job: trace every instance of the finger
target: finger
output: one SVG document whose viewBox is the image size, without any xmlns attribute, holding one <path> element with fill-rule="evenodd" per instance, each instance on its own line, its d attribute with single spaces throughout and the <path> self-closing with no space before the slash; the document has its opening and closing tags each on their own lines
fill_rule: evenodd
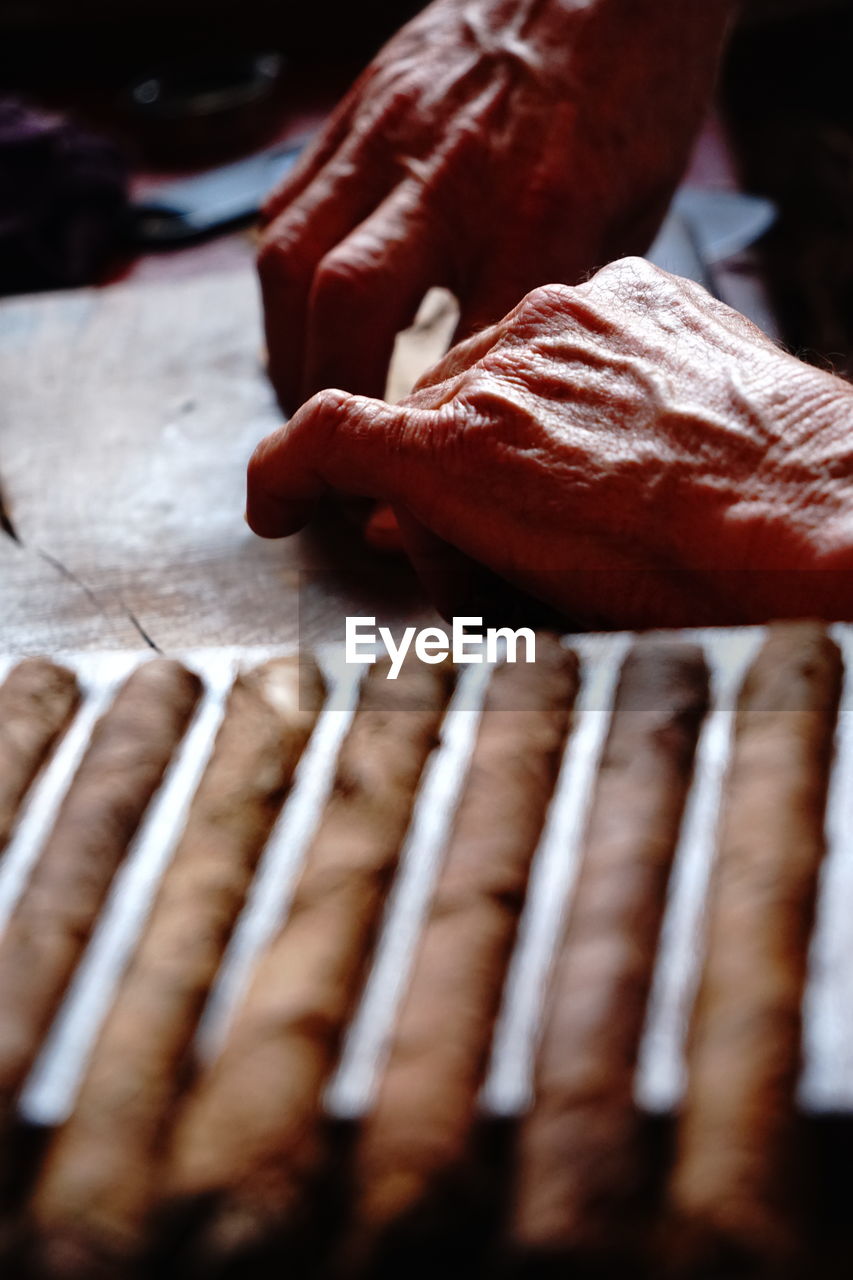
<svg viewBox="0 0 853 1280">
<path fill-rule="evenodd" d="M 334 156 L 345 141 L 351 127 L 355 104 L 354 95 L 348 94 L 338 106 L 317 137 L 306 148 L 296 163 L 265 199 L 260 212 L 261 225 L 265 226 L 275 219 L 282 210 L 302 194 Z"/>
<path fill-rule="evenodd" d="M 259 536 L 280 538 L 296 531 L 306 523 L 317 500 L 332 491 L 392 501 L 400 496 L 423 469 L 425 414 L 418 414 L 416 424 L 413 417 L 386 403 L 329 389 L 312 398 L 287 424 L 261 442 L 248 465 L 246 521 Z"/>
<path fill-rule="evenodd" d="M 323 257 L 355 228 L 384 197 L 391 176 L 380 166 L 365 165 L 361 172 L 356 172 L 354 155 L 345 152 L 338 162 L 326 168 L 296 203 L 287 207 L 264 232 L 258 262 L 263 301 L 270 376 L 285 413 L 294 411 L 302 401 L 308 303 L 315 272 Z"/>
<path fill-rule="evenodd" d="M 403 546 L 424 589 L 438 612 L 450 622 L 457 615 L 472 615 L 482 618 L 486 625 L 503 626 L 532 626 L 538 628 L 554 628 L 557 624 L 557 616 L 553 608 L 527 594 L 434 533 L 413 516 L 407 508 L 397 505 L 395 510 Z"/>
<path fill-rule="evenodd" d="M 334 163 L 338 169 L 349 165 L 354 173 L 359 174 L 365 168 L 364 160 L 377 153 L 387 153 L 390 137 L 398 121 L 405 116 L 411 105 L 405 95 L 371 95 L 368 85 L 369 69 L 356 82 L 335 109 L 316 141 L 309 147 L 291 171 L 267 198 L 261 212 L 262 224 L 266 225 L 303 194 L 328 165 Z"/>
<path fill-rule="evenodd" d="M 331 385 L 359 394 L 383 397 L 397 333 L 410 325 L 429 286 L 439 283 L 442 253 L 437 233 L 429 226 L 423 184 L 412 177 L 400 184 L 362 224 L 323 258 L 316 271 L 311 291 L 304 392 L 306 396 Z"/>
<path fill-rule="evenodd" d="M 382 502 L 373 506 L 363 527 L 364 542 L 373 550 L 385 554 L 398 554 L 406 552 L 401 535 L 396 513 L 391 505 Z"/>
<path fill-rule="evenodd" d="M 457 378 L 484 357 L 499 341 L 501 334 L 500 326 L 492 325 L 464 341 L 455 343 L 443 357 L 420 377 L 415 385 L 414 393 L 436 386 L 451 379 Z"/>
</svg>

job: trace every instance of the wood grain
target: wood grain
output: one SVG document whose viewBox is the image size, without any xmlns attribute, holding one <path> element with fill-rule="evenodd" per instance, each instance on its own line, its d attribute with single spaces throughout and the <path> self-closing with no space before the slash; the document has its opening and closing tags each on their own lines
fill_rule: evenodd
<svg viewBox="0 0 853 1280">
<path fill-rule="evenodd" d="M 16 653 L 141 646 L 149 640 L 162 649 L 207 644 L 289 643 L 343 637 L 344 614 L 374 614 L 386 623 L 435 619 L 409 571 L 399 562 L 367 552 L 348 526 L 330 523 L 322 534 L 267 543 L 253 536 L 243 521 L 245 465 L 256 443 L 281 421 L 264 373 L 259 303 L 253 267 L 165 284 L 124 286 L 13 300 L 0 304 L 0 384 L 4 388 L 0 432 L 0 487 L 21 545 L 0 533 L 0 649 Z M 418 371 L 410 345 L 403 357 L 407 378 Z M 432 340 L 428 325 L 414 345 Z"/>
</svg>

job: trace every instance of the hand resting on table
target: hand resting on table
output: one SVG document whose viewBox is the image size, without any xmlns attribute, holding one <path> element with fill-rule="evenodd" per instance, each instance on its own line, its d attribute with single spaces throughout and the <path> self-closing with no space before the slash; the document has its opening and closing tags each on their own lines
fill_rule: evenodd
<svg viewBox="0 0 853 1280">
<path fill-rule="evenodd" d="M 751 323 L 695 285 L 634 258 L 614 262 L 580 287 L 550 285 L 535 289 L 501 321 L 454 348 L 397 406 L 332 389 L 321 392 L 258 447 L 249 466 L 248 517 L 253 530 L 268 538 L 292 533 L 308 520 L 314 501 L 332 491 L 386 500 L 394 506 L 409 553 L 427 581 L 439 582 L 444 566 L 461 552 L 587 627 L 733 623 L 804 614 L 853 619 L 853 388 L 783 352 Z"/>
</svg>

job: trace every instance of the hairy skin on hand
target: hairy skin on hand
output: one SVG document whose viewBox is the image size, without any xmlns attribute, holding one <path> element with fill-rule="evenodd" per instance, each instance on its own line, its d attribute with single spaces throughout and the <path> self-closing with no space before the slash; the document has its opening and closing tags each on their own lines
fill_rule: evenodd
<svg viewBox="0 0 853 1280">
<path fill-rule="evenodd" d="M 329 385 L 368 395 L 382 395 L 395 335 L 409 324 L 428 286 L 447 285 L 461 299 L 460 337 L 498 319 L 528 291 L 546 282 L 575 283 L 606 261 L 648 248 L 684 165 L 707 101 L 732 0 L 436 0 L 383 48 L 346 97 L 316 145 L 268 202 L 259 260 L 271 376 L 282 403 L 291 412 L 307 396 Z"/>
<path fill-rule="evenodd" d="M 783 352 L 751 323 L 697 286 L 634 258 L 609 265 L 580 287 L 546 286 L 531 292 L 505 319 L 455 348 L 396 406 L 335 390 L 318 393 L 288 424 L 262 442 L 249 465 L 248 517 L 261 536 L 284 536 L 306 523 L 314 500 L 334 490 L 392 502 L 413 559 L 438 574 L 446 544 L 556 607 L 582 626 L 633 626 L 744 622 L 791 616 L 853 617 L 853 388 Z"/>
</svg>

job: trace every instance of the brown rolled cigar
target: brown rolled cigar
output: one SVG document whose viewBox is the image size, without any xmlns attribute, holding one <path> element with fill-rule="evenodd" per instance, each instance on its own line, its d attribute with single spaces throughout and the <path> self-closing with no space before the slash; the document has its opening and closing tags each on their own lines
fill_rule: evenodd
<svg viewBox="0 0 853 1280">
<path fill-rule="evenodd" d="M 43 658 L 30 658 L 16 664 L 0 688 L 0 856 L 9 841 L 23 798 L 70 719 L 79 702 L 79 691 L 76 678 L 72 672 Z"/>
<path fill-rule="evenodd" d="M 818 623 L 774 626 L 746 678 L 740 695 L 718 854 L 711 890 L 705 956 L 688 1045 L 686 1095 L 678 1128 L 677 1155 L 669 1189 L 672 1218 L 669 1239 L 677 1266 L 703 1271 L 785 1266 L 796 1252 L 799 1221 L 794 1173 L 796 1124 L 794 1102 L 801 1055 L 801 1010 L 819 867 L 824 851 L 823 819 L 842 671 L 840 652 Z"/>
<path fill-rule="evenodd" d="M 322 1156 L 321 1093 L 335 1066 L 344 1030 L 360 991 L 382 915 L 387 890 L 396 869 L 421 773 L 435 745 L 451 684 L 447 666 L 405 665 L 396 681 L 386 680 L 387 664 L 376 664 L 368 676 L 360 705 L 339 756 L 335 781 L 283 928 L 262 957 L 220 1058 L 196 1087 L 176 1129 L 166 1188 L 173 1206 L 189 1207 L 203 1200 L 213 1208 L 205 1234 L 196 1241 L 199 1253 L 213 1252 L 216 1262 L 260 1248 L 299 1218 Z"/>
<path fill-rule="evenodd" d="M 634 1077 L 666 896 L 666 888 L 691 776 L 696 742 L 708 699 L 708 675 L 700 648 L 650 640 L 635 644 L 622 669 L 583 844 L 579 873 L 555 965 L 535 1068 L 534 1101 L 519 1133 L 517 1178 L 511 1228 L 513 1248 L 546 1266 L 602 1264 L 631 1250 L 631 1218 L 640 1186 L 643 1157 L 639 1119 L 633 1100 Z"/>
<path fill-rule="evenodd" d="M 498 667 L 489 686 L 469 773 L 377 1097 L 356 1148 L 354 1191 L 356 1200 L 350 1253 L 363 1258 L 384 1244 L 399 1243 L 401 1236 L 425 1236 L 432 1228 L 452 1226 L 467 1215 L 477 1095 L 484 1079 L 495 1021 L 530 870 L 556 780 L 578 684 L 578 660 L 554 638 L 539 635 L 535 663 Z"/>
<path fill-rule="evenodd" d="M 211 757 L 190 808 L 184 832 L 162 882 L 145 929 L 98 1040 L 73 1113 L 50 1147 L 32 1207 L 40 1267 L 49 1275 L 86 1275 L 101 1270 L 108 1274 L 138 1250 L 155 1179 L 160 1148 L 181 1083 L 194 1033 L 256 866 L 318 714 L 324 692 L 318 671 L 306 658 L 282 658 L 239 676 L 233 685 Z"/>
<path fill-rule="evenodd" d="M 29 882 L 0 941 L 0 1130 L 11 1114 L 18 1093 L 85 946 L 116 871 L 124 858 L 128 845 L 186 727 L 200 690 L 199 679 L 176 662 L 156 659 L 138 667 L 120 689 L 113 702 L 95 726 L 88 748 L 69 788 Z"/>
</svg>

